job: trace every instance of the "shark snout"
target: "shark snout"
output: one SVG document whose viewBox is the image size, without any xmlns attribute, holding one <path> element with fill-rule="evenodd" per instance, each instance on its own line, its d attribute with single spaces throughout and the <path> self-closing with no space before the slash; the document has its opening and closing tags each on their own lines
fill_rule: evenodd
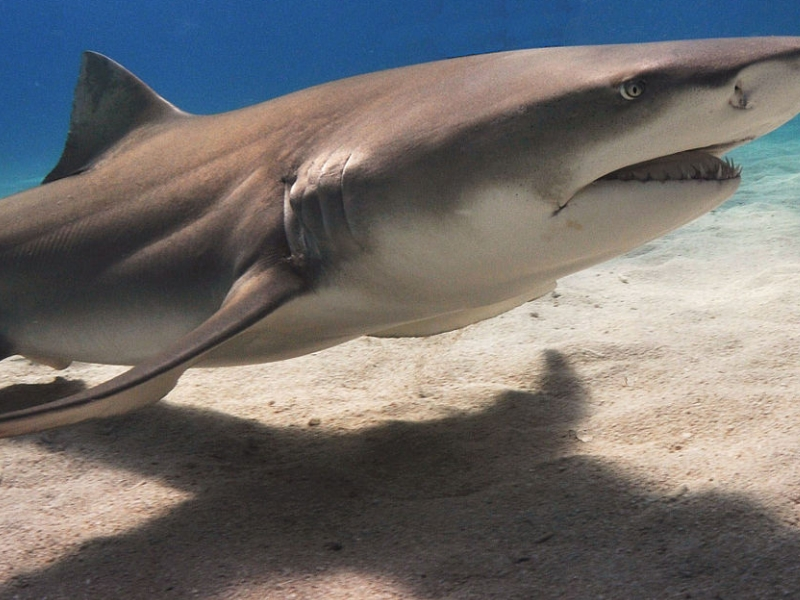
<svg viewBox="0 0 800 600">
<path fill-rule="evenodd" d="M 734 90 L 729 101 L 729 103 L 733 108 L 745 110 L 752 109 L 753 105 L 750 96 L 746 90 L 744 84 L 738 79 L 734 86 Z"/>
<path fill-rule="evenodd" d="M 800 49 L 790 55 L 763 62 L 759 62 L 743 67 L 733 82 L 728 103 L 738 114 L 733 118 L 747 123 L 746 130 L 741 132 L 740 137 L 756 138 L 771 131 L 792 118 L 800 111 Z"/>
</svg>

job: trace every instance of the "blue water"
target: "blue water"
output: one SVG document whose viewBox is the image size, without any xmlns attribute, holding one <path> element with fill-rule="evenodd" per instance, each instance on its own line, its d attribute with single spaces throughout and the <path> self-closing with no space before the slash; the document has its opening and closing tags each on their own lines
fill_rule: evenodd
<svg viewBox="0 0 800 600">
<path fill-rule="evenodd" d="M 81 51 L 88 48 L 107 54 L 131 69 L 170 101 L 191 112 L 208 113 L 232 109 L 324 81 L 384 68 L 467 54 L 541 46 L 750 35 L 800 35 L 800 0 L 689 0 L 486 0 L 482 2 L 447 0 L 239 0 L 235 2 L 208 0 L 113 2 L 97 0 L 0 0 L 0 196 L 36 183 L 58 160 L 67 128 L 72 93 Z"/>
</svg>

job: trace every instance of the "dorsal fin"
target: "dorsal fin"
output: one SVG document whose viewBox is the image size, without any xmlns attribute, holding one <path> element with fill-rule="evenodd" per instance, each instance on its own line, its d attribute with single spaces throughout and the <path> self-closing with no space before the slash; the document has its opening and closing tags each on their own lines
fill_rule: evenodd
<svg viewBox="0 0 800 600">
<path fill-rule="evenodd" d="M 158 95 L 148 86 L 122 66 L 103 55 L 93 52 L 84 52 L 78 81 L 76 86 L 67 141 L 59 162 L 42 182 L 47 183 L 84 171 L 106 151 L 133 130 L 141 125 L 189 115 L 181 111 Z"/>
</svg>

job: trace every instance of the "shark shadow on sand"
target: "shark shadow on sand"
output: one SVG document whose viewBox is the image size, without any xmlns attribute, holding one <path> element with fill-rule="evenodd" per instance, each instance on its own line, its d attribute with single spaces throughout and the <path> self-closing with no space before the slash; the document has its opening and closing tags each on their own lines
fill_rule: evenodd
<svg viewBox="0 0 800 600">
<path fill-rule="evenodd" d="M 100 450 L 112 466 L 186 490 L 192 497 L 162 516 L 121 535 L 94 539 L 46 568 L 19 575 L 0 589 L 0 599 L 215 597 L 252 588 L 262 595 L 282 582 L 346 571 L 395 582 L 413 598 L 451 598 L 676 597 L 712 598 L 777 597 L 800 593 L 800 536 L 748 499 L 722 493 L 662 497 L 603 459 L 582 455 L 571 434 L 585 412 L 587 392 L 563 355 L 550 350 L 545 375 L 528 390 L 500 393 L 489 410 L 420 423 L 397 422 L 341 435 L 314 428 L 276 428 L 214 412 L 158 405 L 135 415 L 54 432 L 43 445 L 85 459 L 96 459 Z"/>
</svg>

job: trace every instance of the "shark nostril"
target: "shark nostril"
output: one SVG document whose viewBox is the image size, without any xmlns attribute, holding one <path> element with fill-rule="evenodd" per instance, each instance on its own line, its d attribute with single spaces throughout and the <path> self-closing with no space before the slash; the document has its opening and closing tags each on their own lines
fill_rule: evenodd
<svg viewBox="0 0 800 600">
<path fill-rule="evenodd" d="M 746 93 L 743 88 L 741 82 L 737 82 L 734 87 L 734 91 L 729 101 L 730 105 L 738 109 L 744 109 L 744 110 L 752 108 L 751 104 Z"/>
</svg>

